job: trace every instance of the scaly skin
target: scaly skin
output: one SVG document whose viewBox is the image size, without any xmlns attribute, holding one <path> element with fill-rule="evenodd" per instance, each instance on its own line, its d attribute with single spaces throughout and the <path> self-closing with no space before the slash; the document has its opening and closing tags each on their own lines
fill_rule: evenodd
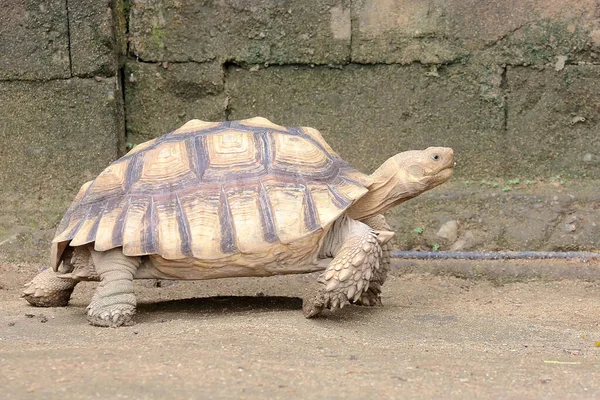
<svg viewBox="0 0 600 400">
<path fill-rule="evenodd" d="M 327 268 L 320 276 L 318 281 L 326 286 L 320 289 L 314 297 L 308 297 L 303 304 L 304 315 L 308 318 L 316 316 L 326 308 L 332 309 L 341 308 L 349 301 L 357 301 L 367 289 L 374 272 L 380 268 L 381 248 L 376 232 L 364 223 L 347 218 L 339 234 L 344 235 L 341 247 Z"/>
<path fill-rule="evenodd" d="M 136 299 L 134 293 L 133 278 L 141 260 L 137 257 L 130 257 L 123 255 L 122 250 L 118 248 L 103 252 L 92 251 L 92 257 L 95 269 L 101 280 L 96 292 L 87 308 L 87 319 L 93 326 L 116 327 L 133 324 L 133 319 L 136 309 Z"/>
<path fill-rule="evenodd" d="M 25 284 L 25 288 L 22 295 L 31 305 L 39 307 L 59 307 L 66 306 L 70 299 L 72 293 L 78 281 L 71 279 L 65 279 L 57 277 L 55 272 L 50 267 L 37 275 L 29 283 Z"/>
<path fill-rule="evenodd" d="M 382 246 L 382 255 L 380 263 L 380 268 L 374 271 L 373 275 L 370 280 L 368 288 L 354 304 L 364 306 L 382 306 L 381 295 L 381 287 L 387 279 L 387 275 L 391 264 L 391 251 L 389 243 L 384 243 Z M 375 230 L 386 231 L 391 231 L 391 227 L 387 223 L 384 216 L 380 214 L 375 215 L 375 216 L 364 219 L 362 222 L 366 224 Z"/>
</svg>

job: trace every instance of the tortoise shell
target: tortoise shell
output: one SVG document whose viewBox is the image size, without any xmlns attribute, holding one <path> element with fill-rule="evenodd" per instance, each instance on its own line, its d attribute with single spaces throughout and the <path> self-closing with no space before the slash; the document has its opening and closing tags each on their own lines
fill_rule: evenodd
<svg viewBox="0 0 600 400">
<path fill-rule="evenodd" d="M 334 152 L 317 130 L 305 127 L 286 128 L 259 117 L 241 121 L 209 122 L 191 120 L 177 130 L 139 145 L 108 167 L 94 180 L 83 185 L 61 221 L 52 245 L 52 260 L 55 270 L 67 245 L 73 247 L 93 243 L 96 251 L 105 251 L 119 246 L 127 256 L 157 255 L 169 261 L 191 258 L 208 261 L 226 258 L 236 254 L 263 254 L 276 244 L 287 244 L 325 230 L 355 201 L 368 191 L 369 177 L 353 169 Z"/>
</svg>

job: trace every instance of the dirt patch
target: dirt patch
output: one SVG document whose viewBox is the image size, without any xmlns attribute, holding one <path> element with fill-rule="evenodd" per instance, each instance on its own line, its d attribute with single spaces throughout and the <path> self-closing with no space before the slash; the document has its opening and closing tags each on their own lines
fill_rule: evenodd
<svg viewBox="0 0 600 400">
<path fill-rule="evenodd" d="M 70 307 L 42 309 L 31 307 L 18 297 L 20 284 L 35 274 L 35 267 L 0 263 L 0 275 L 4 289 L 0 289 L 0 389 L 6 397 L 56 399 L 76 393 L 78 398 L 191 398 L 355 398 L 367 395 L 384 398 L 538 398 L 542 397 L 593 398 L 600 396 L 600 349 L 595 343 L 600 340 L 597 307 L 600 301 L 599 284 L 577 280 L 502 284 L 451 277 L 416 274 L 390 277 L 384 288 L 384 308 L 350 307 L 311 321 L 302 317 L 300 296 L 314 275 L 193 282 L 164 282 L 158 288 L 155 281 L 136 281 L 139 310 L 135 326 L 116 329 L 94 328 L 85 322 L 85 310 L 96 284 L 84 282 L 76 288 Z"/>
</svg>

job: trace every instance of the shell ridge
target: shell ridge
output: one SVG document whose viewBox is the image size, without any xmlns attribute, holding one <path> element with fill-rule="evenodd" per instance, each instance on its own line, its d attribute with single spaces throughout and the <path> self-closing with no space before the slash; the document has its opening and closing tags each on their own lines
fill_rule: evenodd
<svg viewBox="0 0 600 400">
<path fill-rule="evenodd" d="M 308 183 L 305 181 L 301 183 L 305 186 L 305 192 L 303 208 L 304 208 L 304 222 L 309 232 L 313 232 L 317 230 L 323 228 L 318 220 L 318 215 L 310 189 Z"/>
<path fill-rule="evenodd" d="M 101 208 L 100 206 L 100 211 L 97 213 L 96 220 L 90 229 L 90 230 L 86 239 L 86 244 L 95 241 L 96 236 L 98 228 L 100 221 L 101 220 L 108 205 L 108 202 L 105 202 Z"/>
<path fill-rule="evenodd" d="M 78 231 L 86 220 L 91 210 L 91 206 L 89 206 L 85 212 L 83 218 L 80 218 L 78 222 L 71 229 L 66 235 L 66 240 L 67 240 L 71 241 L 76 235 Z"/>
<path fill-rule="evenodd" d="M 221 233 L 221 251 L 225 254 L 237 253 L 238 249 L 235 240 L 236 234 L 230 207 L 223 185 L 222 184 L 221 189 L 218 214 Z"/>
<path fill-rule="evenodd" d="M 89 184 L 85 191 L 81 197 L 76 196 L 76 198 L 66 211 L 57 228 L 57 233 L 60 232 L 62 233 L 69 225 L 74 212 L 80 208 L 82 203 L 82 200 L 85 199 L 94 183 L 95 179 Z M 79 197 L 79 202 L 75 203 L 77 201 L 77 197 Z M 81 186 L 83 187 L 88 181 Z"/>
<path fill-rule="evenodd" d="M 155 230 L 157 226 L 157 220 L 156 215 L 154 198 L 150 197 L 150 203 L 143 219 L 146 226 L 145 229 L 145 235 L 143 235 L 143 243 L 141 247 L 145 254 L 155 254 L 158 247 L 156 240 Z"/>
<path fill-rule="evenodd" d="M 178 224 L 179 232 L 181 239 L 181 251 L 183 255 L 188 256 L 192 256 L 191 243 L 191 230 L 185 213 L 182 206 L 180 197 L 175 192 L 176 204 L 177 205 L 176 212 L 176 216 Z"/>
<path fill-rule="evenodd" d="M 305 179 L 313 180 L 319 182 L 329 182 L 335 178 L 340 175 L 340 171 L 338 167 L 335 163 L 331 163 L 331 164 L 328 168 L 324 170 L 320 170 L 313 173 L 301 172 L 297 174 Z M 280 167 L 273 168 L 270 172 L 274 172 L 284 174 L 289 174 L 288 169 L 285 165 L 294 165 L 284 162 L 280 162 Z"/>
<path fill-rule="evenodd" d="M 272 151 L 272 147 L 269 139 L 267 136 L 268 132 L 264 129 L 262 131 L 254 133 L 255 141 L 257 144 L 257 149 L 261 157 L 262 164 L 267 175 L 271 170 L 271 165 L 273 158 Z"/>
<path fill-rule="evenodd" d="M 127 213 L 129 209 L 131 202 L 131 197 L 127 195 L 125 203 L 122 209 L 119 213 L 117 217 L 113 226 L 112 239 L 112 243 L 118 246 L 123 246 L 123 238 L 125 225 L 124 222 L 126 219 Z"/>
<path fill-rule="evenodd" d="M 314 139 L 311 135 L 309 135 L 302 131 L 302 127 L 289 127 L 289 133 L 307 140 L 320 149 L 322 153 L 326 155 L 329 158 L 341 159 L 339 157 L 336 153 L 332 153 L 328 150 L 320 143 Z"/>
<path fill-rule="evenodd" d="M 173 131 L 161 137 L 165 138 L 159 143 L 172 142 L 176 142 L 187 139 L 191 137 L 204 136 L 223 132 L 230 129 L 228 126 L 221 124 L 214 127 L 206 128 L 191 132 L 188 132 L 183 134 L 179 133 L 174 133 L 177 131 Z M 142 150 L 146 152 L 146 149 Z"/>
<path fill-rule="evenodd" d="M 196 183 L 201 182 L 201 168 L 199 164 L 199 157 L 202 156 L 198 154 L 195 137 L 191 139 L 186 139 L 185 142 L 186 151 L 191 164 L 190 166 L 190 170 L 194 175 L 196 179 Z"/>
<path fill-rule="evenodd" d="M 192 137 L 203 136 L 221 132 L 229 129 L 229 127 L 222 124 L 217 126 L 209 128 L 201 129 L 197 131 L 190 132 L 183 134 L 175 134 L 176 130 L 170 132 L 165 135 L 152 139 L 147 141 L 156 140 L 152 145 L 145 148 L 136 153 L 132 154 L 127 154 L 114 162 L 126 160 L 145 153 L 151 150 L 164 143 L 169 142 L 176 142 L 187 139 Z M 139 144 L 140 145 L 146 142 L 144 142 Z"/>
<path fill-rule="evenodd" d="M 198 168 L 197 175 L 200 182 L 204 181 L 204 176 L 210 162 L 208 158 L 207 151 L 207 145 L 206 141 L 205 136 L 197 136 L 194 140 L 194 151 L 198 158 Z"/>
<path fill-rule="evenodd" d="M 143 166 L 142 158 L 140 157 L 134 157 L 129 163 L 125 176 L 124 189 L 124 193 L 129 193 L 131 190 L 134 184 L 138 182 L 140 178 Z M 139 152 L 133 155 L 138 156 Z"/>
<path fill-rule="evenodd" d="M 271 243 L 277 242 L 279 240 L 276 229 L 275 224 L 271 203 L 266 189 L 261 179 L 259 182 L 258 190 L 259 192 L 259 208 L 260 206 L 259 214 L 261 218 L 261 222 L 263 229 L 263 237 L 266 242 Z"/>
<path fill-rule="evenodd" d="M 285 130 L 278 129 L 275 127 L 258 127 L 246 125 L 241 123 L 241 121 L 231 121 L 231 126 L 241 131 L 255 133 L 265 132 L 269 133 L 271 132 L 275 132 L 283 134 L 289 134 L 289 132 Z"/>
<path fill-rule="evenodd" d="M 347 176 L 340 174 L 341 179 L 342 179 L 347 182 L 357 186 L 367 187 L 362 183 L 357 181 Z"/>
<path fill-rule="evenodd" d="M 341 208 L 346 208 L 352 203 L 342 195 L 333 185 L 329 184 L 327 184 L 327 186 L 330 192 L 333 196 L 333 200 L 336 207 Z"/>
</svg>

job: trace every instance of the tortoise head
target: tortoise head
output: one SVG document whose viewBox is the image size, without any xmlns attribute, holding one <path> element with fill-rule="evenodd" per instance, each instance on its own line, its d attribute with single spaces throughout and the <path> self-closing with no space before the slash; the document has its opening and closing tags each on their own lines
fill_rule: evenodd
<svg viewBox="0 0 600 400">
<path fill-rule="evenodd" d="M 373 182 L 369 187 L 369 192 L 352 205 L 349 211 L 351 217 L 360 220 L 384 212 L 390 208 L 395 206 L 443 183 L 452 176 L 455 161 L 452 148 L 438 147 L 431 147 L 424 150 L 417 150 L 402 152 L 392 157 L 382 164 L 371 176 Z"/>
<path fill-rule="evenodd" d="M 452 148 L 440 147 L 430 147 L 424 150 L 408 151 L 397 154 L 390 159 L 394 161 L 388 168 L 396 169 L 387 173 L 399 175 L 400 181 L 406 185 L 411 183 L 424 189 L 420 191 L 415 186 L 415 190 L 420 192 L 428 190 L 445 182 L 452 176 L 455 163 L 454 154 Z"/>
</svg>

